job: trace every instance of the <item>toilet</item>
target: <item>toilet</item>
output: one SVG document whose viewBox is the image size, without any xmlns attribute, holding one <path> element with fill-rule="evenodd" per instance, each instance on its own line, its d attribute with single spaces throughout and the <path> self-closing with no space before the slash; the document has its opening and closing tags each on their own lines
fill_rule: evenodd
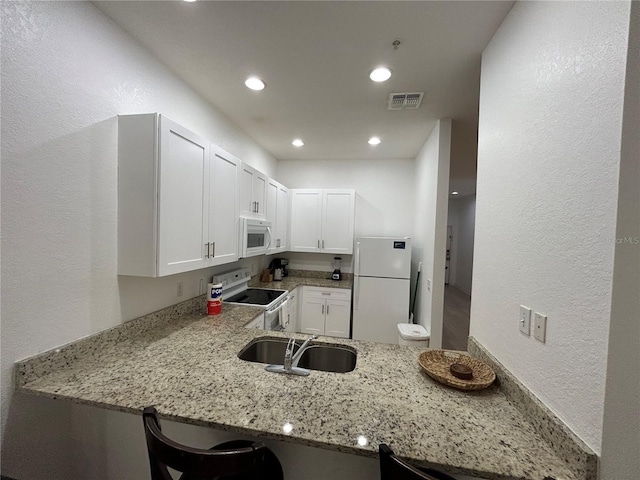
<svg viewBox="0 0 640 480">
<path fill-rule="evenodd" d="M 429 348 L 430 335 L 423 325 L 406 323 L 397 324 L 398 330 L 398 345 L 407 345 L 416 346 L 424 348 Z"/>
</svg>

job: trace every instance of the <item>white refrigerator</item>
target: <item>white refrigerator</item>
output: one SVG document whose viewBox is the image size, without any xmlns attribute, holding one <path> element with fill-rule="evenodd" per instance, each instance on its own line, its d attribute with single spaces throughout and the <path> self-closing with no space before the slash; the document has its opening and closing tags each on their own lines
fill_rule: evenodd
<svg viewBox="0 0 640 480">
<path fill-rule="evenodd" d="M 360 237 L 355 239 L 354 264 L 353 320 L 352 329 L 353 339 L 390 343 L 397 343 L 397 323 L 408 323 L 409 313 L 411 255 L 411 239 L 404 237 Z"/>
</svg>

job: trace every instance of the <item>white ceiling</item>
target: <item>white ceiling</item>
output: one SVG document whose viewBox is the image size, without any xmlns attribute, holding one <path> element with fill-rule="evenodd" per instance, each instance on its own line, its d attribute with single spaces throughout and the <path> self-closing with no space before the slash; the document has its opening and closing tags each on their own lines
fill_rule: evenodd
<svg viewBox="0 0 640 480">
<path fill-rule="evenodd" d="M 438 118 L 453 118 L 452 188 L 458 178 L 462 184 L 475 178 L 476 140 L 481 52 L 513 4 L 505 1 L 406 2 L 402 1 L 229 2 L 209 1 L 188 2 L 120 1 L 100 1 L 94 3 L 204 97 L 229 117 L 277 159 L 323 159 L 414 158 Z M 387 111 L 387 99 L 390 92 L 425 91 L 422 108 L 412 111 Z M 378 84 L 368 78 L 369 71 L 377 65 L 387 65 L 394 71 L 390 81 Z M 254 74 L 267 82 L 267 89 L 255 93 L 244 86 L 244 79 Z M 366 141 L 373 135 L 379 136 L 383 142 L 375 148 Z M 301 148 L 292 147 L 291 140 L 301 137 L 306 145 Z M 391 44 L 396 38 L 402 42 L 396 51 Z"/>
</svg>

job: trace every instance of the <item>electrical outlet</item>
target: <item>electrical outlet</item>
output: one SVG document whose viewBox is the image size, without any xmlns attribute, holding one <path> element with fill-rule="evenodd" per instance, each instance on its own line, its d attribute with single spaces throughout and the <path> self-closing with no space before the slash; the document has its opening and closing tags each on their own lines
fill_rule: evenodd
<svg viewBox="0 0 640 480">
<path fill-rule="evenodd" d="M 206 293 L 204 279 L 200 279 L 199 284 L 199 294 L 201 295 Z"/>
<path fill-rule="evenodd" d="M 522 333 L 528 336 L 530 336 L 531 309 L 520 304 L 519 324 L 519 328 Z"/>
<path fill-rule="evenodd" d="M 183 295 L 183 282 L 178 282 L 177 285 L 177 297 L 182 297 Z"/>
<path fill-rule="evenodd" d="M 547 316 L 539 313 L 535 311 L 534 318 L 534 337 L 541 342 L 545 344 L 546 338 L 546 330 Z"/>
</svg>

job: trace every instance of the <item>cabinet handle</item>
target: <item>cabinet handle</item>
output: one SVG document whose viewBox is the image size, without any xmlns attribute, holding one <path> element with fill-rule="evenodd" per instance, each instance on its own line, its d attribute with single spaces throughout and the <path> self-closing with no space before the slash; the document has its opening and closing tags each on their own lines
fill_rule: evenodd
<svg viewBox="0 0 640 480">
<path fill-rule="evenodd" d="M 324 316 L 325 310 L 325 305 L 322 305 L 322 313 Z"/>
<path fill-rule="evenodd" d="M 209 258 L 209 247 L 210 243 L 208 242 L 205 244 L 206 248 L 206 252 L 208 253 L 206 253 L 205 258 Z"/>
<path fill-rule="evenodd" d="M 322 240 L 322 247 L 324 250 L 325 246 L 325 242 L 326 241 Z"/>
<path fill-rule="evenodd" d="M 317 245 L 318 250 L 320 247 L 320 241 L 318 238 Z"/>
<path fill-rule="evenodd" d="M 329 315 L 329 305 L 327 305 L 326 308 L 326 314 Z"/>
<path fill-rule="evenodd" d="M 215 242 L 212 242 L 211 245 L 212 250 L 211 257 L 214 258 L 215 256 Z"/>
</svg>

